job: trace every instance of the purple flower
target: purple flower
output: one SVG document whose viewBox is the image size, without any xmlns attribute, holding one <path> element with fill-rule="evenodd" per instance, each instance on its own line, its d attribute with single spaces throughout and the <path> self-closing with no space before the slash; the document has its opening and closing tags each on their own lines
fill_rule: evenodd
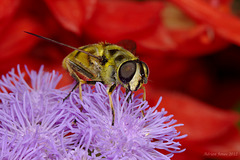
<svg viewBox="0 0 240 160">
<path fill-rule="evenodd" d="M 51 159 L 61 158 L 63 152 L 60 141 L 60 135 L 65 129 L 67 121 L 71 121 L 71 114 L 67 111 L 65 106 L 62 102 L 62 99 L 66 93 L 55 88 L 61 77 L 54 70 L 52 73 L 44 72 L 42 66 L 38 74 L 34 71 L 29 72 L 26 68 L 26 71 L 30 79 L 22 74 L 18 65 L 18 75 L 16 75 L 14 69 L 1 79 L 0 82 L 1 89 L 0 98 L 0 159 L 42 159 L 46 158 Z M 30 81 L 28 84 L 24 77 Z"/>
<path fill-rule="evenodd" d="M 75 124 L 71 130 L 73 133 L 70 138 L 79 143 L 84 142 L 82 148 L 88 148 L 89 151 L 95 151 L 92 155 L 97 154 L 108 159 L 170 159 L 174 153 L 184 152 L 179 148 L 180 144 L 175 141 L 186 136 L 187 135 L 180 136 L 175 127 L 182 125 L 180 124 L 175 124 L 176 120 L 171 119 L 173 115 L 165 116 L 167 113 L 163 108 L 160 113 L 156 109 L 160 102 L 161 98 L 155 107 L 149 107 L 149 105 L 138 96 L 132 95 L 131 99 L 128 103 L 128 97 L 129 95 L 125 96 L 125 93 L 121 91 L 121 86 L 117 87 L 112 95 L 115 114 L 114 126 L 112 126 L 112 113 L 109 104 L 108 96 L 106 91 L 107 89 L 103 84 L 97 83 L 94 88 L 88 85 L 83 85 L 83 102 L 79 98 L 78 91 L 71 94 L 69 101 L 73 110 L 71 111 L 76 117 Z M 165 155 L 155 149 L 166 150 L 170 154 Z M 145 116 L 142 115 L 142 110 L 145 110 Z"/>
<path fill-rule="evenodd" d="M 170 159 L 174 153 L 184 152 L 184 149 L 180 149 L 180 144 L 177 140 L 186 136 L 186 135 L 181 136 L 174 127 L 181 126 L 181 124 L 176 124 L 176 120 L 171 119 L 172 115 L 166 116 L 167 112 L 163 109 L 159 113 L 156 109 L 160 102 L 161 98 L 155 107 L 151 107 L 137 95 L 133 94 L 128 101 L 130 94 L 126 95 L 121 90 L 120 86 L 113 91 L 112 96 L 115 114 L 114 126 L 112 124 L 112 112 L 109 105 L 109 100 L 106 86 L 100 83 L 92 86 L 86 84 L 82 86 L 83 90 L 83 101 L 80 100 L 78 90 L 71 93 L 70 97 L 63 102 L 64 99 L 71 89 L 69 86 L 64 89 L 56 89 L 56 86 L 62 77 L 54 71 L 52 73 L 44 72 L 42 66 L 37 74 L 34 70 L 30 72 L 26 69 L 28 77 L 25 77 L 18 66 L 18 76 L 13 70 L 0 79 L 0 159 L 94 159 Z M 144 112 L 144 117 L 142 113 L 142 109 Z"/>
</svg>

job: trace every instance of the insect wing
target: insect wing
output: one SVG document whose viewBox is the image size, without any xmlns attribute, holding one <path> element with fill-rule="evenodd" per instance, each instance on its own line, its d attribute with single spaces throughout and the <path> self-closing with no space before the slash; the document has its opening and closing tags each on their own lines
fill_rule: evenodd
<svg viewBox="0 0 240 160">
<path fill-rule="evenodd" d="M 135 55 L 136 51 L 136 45 L 135 41 L 127 39 L 123 40 L 122 40 L 116 43 L 118 45 L 129 51 Z"/>
</svg>

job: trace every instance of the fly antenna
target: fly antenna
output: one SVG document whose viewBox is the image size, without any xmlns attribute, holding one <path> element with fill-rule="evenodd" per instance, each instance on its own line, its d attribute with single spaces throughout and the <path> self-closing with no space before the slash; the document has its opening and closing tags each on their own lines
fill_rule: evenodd
<svg viewBox="0 0 240 160">
<path fill-rule="evenodd" d="M 76 50 L 86 54 L 100 60 L 102 60 L 102 57 L 96 56 L 88 52 L 77 48 L 66 44 L 62 43 L 46 37 L 35 34 L 30 32 L 24 31 L 26 33 L 37 37 L 43 39 L 57 44 L 60 45 L 70 48 L 74 50 Z"/>
</svg>

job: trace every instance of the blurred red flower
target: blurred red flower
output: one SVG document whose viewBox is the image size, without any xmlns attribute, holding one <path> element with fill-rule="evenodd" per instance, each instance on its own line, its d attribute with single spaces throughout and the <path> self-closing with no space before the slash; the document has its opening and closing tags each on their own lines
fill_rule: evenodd
<svg viewBox="0 0 240 160">
<path fill-rule="evenodd" d="M 167 1 L 101 0 L 49 0 L 41 1 L 19 0 L 0 0 L 0 7 L 0 66 L 0 73 L 4 74 L 18 64 L 25 64 L 32 69 L 38 69 L 42 63 L 48 71 L 54 69 L 65 75 L 61 85 L 69 84 L 73 80 L 61 67 L 62 60 L 72 50 L 42 40 L 26 34 L 22 31 L 29 31 L 76 47 L 86 44 L 104 41 L 115 43 L 123 39 L 131 39 L 137 43 L 137 55 L 149 65 L 150 71 L 149 83 L 147 85 L 147 98 L 152 105 L 162 95 L 163 101 L 161 107 L 165 107 L 173 116 L 186 126 L 180 128 L 182 133 L 190 135 L 181 142 L 187 150 L 181 154 L 176 154 L 172 159 L 206 159 L 210 158 L 227 159 L 240 159 L 240 134 L 236 124 L 239 120 L 239 114 L 231 110 L 240 101 L 240 67 L 239 63 L 240 57 L 239 53 L 240 37 L 240 19 L 232 13 L 232 6 L 237 3 L 232 0 L 171 0 Z"/>
</svg>

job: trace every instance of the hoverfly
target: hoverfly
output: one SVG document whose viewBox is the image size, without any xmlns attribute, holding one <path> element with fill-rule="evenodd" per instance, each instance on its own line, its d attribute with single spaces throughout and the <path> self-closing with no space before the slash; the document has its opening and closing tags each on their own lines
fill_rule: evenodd
<svg viewBox="0 0 240 160">
<path fill-rule="evenodd" d="M 27 33 L 50 41 L 73 49 L 75 50 L 65 57 L 62 63 L 63 68 L 67 70 L 70 74 L 78 83 L 74 87 L 72 91 L 78 86 L 80 99 L 82 100 L 82 91 L 81 84 L 94 84 L 97 82 L 101 82 L 108 86 L 108 91 L 109 99 L 113 117 L 112 121 L 112 125 L 114 125 L 114 121 L 115 115 L 111 95 L 116 86 L 119 85 L 123 86 L 126 90 L 126 94 L 130 91 L 136 91 L 141 88 L 144 90 L 143 100 L 145 100 L 146 96 L 146 92 L 144 87 L 141 86 L 147 83 L 149 72 L 148 66 L 143 62 L 138 59 L 135 55 L 128 50 L 118 45 L 109 43 L 105 43 L 101 42 L 96 44 L 92 44 L 84 46 L 77 48 L 61 43 L 51 39 L 28 32 Z M 85 81 L 79 77 L 81 75 L 92 80 L 88 81 Z M 68 96 L 64 100 L 69 96 L 71 92 L 70 92 Z"/>
</svg>

